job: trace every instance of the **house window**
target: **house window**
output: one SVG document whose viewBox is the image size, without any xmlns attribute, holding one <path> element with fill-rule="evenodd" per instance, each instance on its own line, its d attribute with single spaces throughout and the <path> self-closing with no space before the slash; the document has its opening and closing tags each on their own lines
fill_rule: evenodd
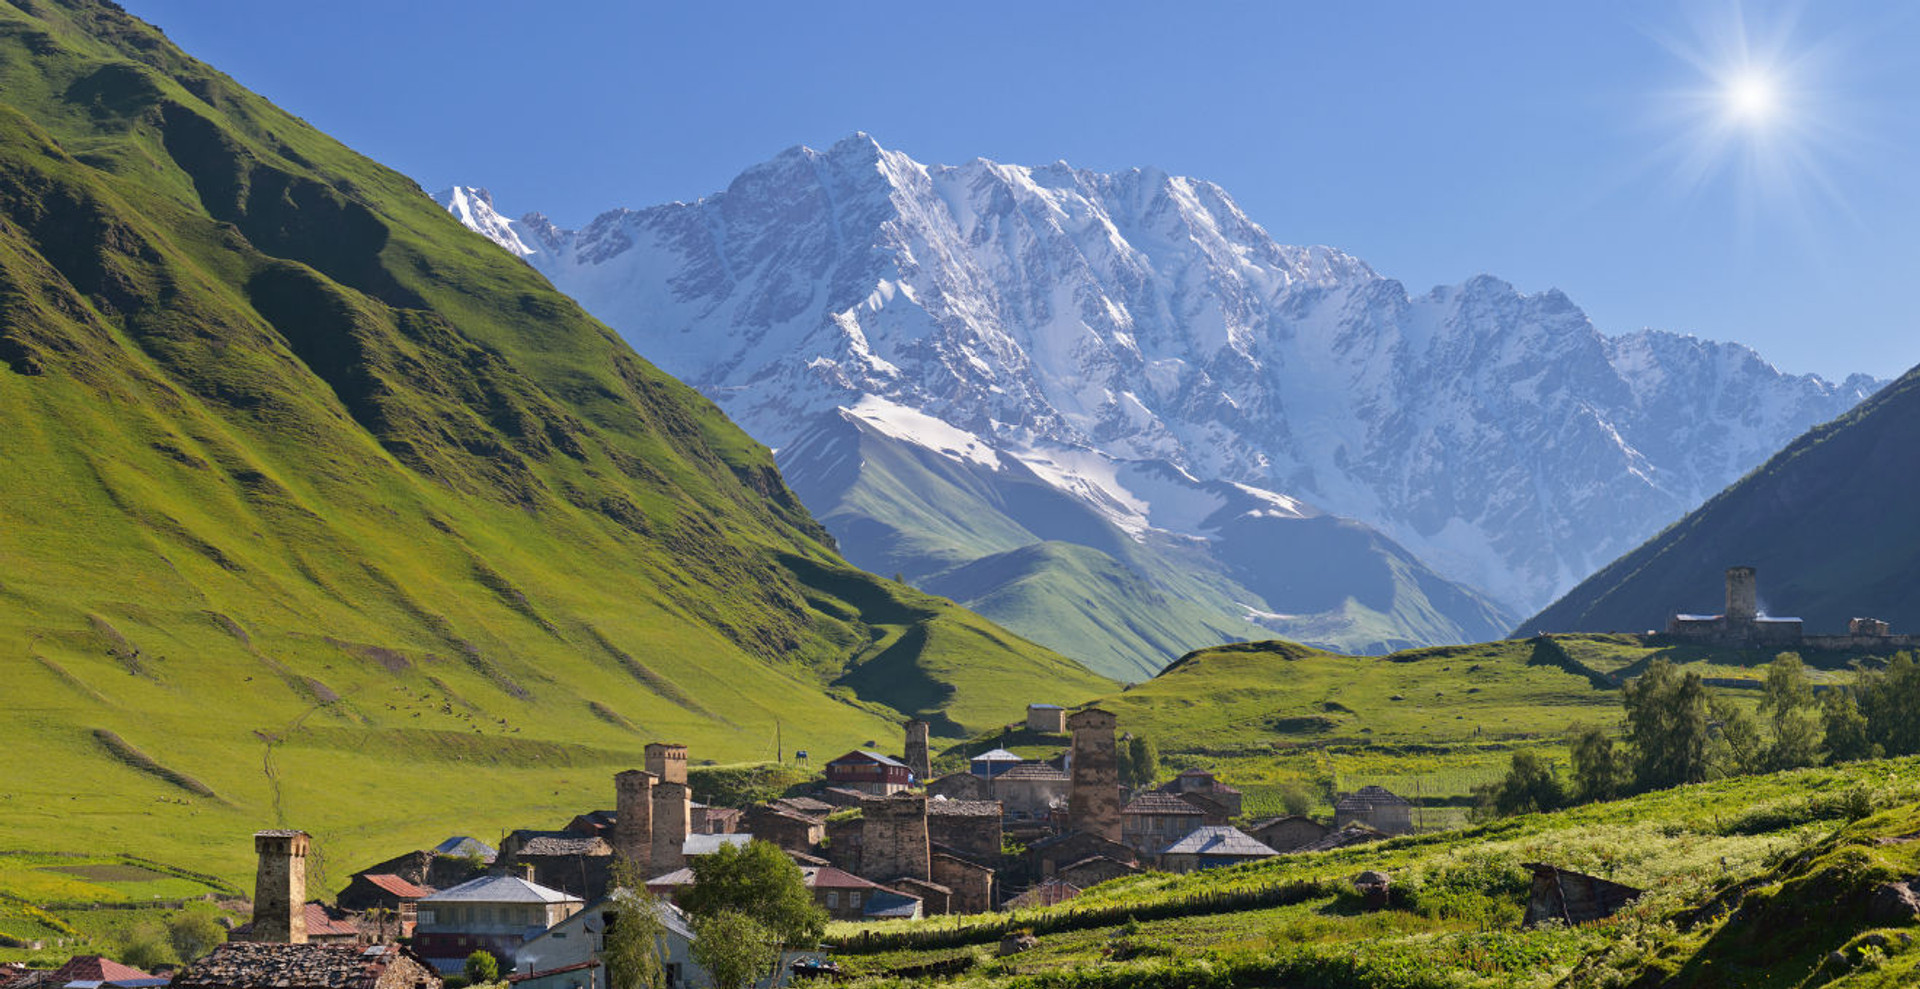
<svg viewBox="0 0 1920 989">
<path fill-rule="evenodd" d="M 848 903 L 849 907 L 856 907 L 860 906 L 861 898 L 860 892 L 856 891 L 850 891 L 848 895 Z"/>
<path fill-rule="evenodd" d="M 828 891 L 826 894 L 826 906 L 830 909 L 838 907 L 838 893 L 834 891 Z"/>
</svg>

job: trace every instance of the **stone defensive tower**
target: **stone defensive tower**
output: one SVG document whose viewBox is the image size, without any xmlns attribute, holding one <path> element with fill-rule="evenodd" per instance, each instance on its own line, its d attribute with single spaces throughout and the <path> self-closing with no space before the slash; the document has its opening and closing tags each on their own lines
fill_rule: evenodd
<svg viewBox="0 0 1920 989">
<path fill-rule="evenodd" d="M 923 785 L 931 778 L 929 748 L 930 725 L 926 722 L 918 719 L 908 721 L 905 726 L 904 761 L 914 775 L 917 782 Z"/>
<path fill-rule="evenodd" d="M 308 941 L 305 919 L 306 887 L 306 860 L 310 847 L 310 835 L 300 830 L 263 830 L 254 835 L 258 860 L 253 909 L 253 928 L 251 939 L 257 942 L 302 944 Z"/>
<path fill-rule="evenodd" d="M 657 777 L 659 782 L 666 783 L 687 784 L 688 748 L 685 744 L 667 743 L 650 743 L 644 748 L 646 769 Z"/>
<path fill-rule="evenodd" d="M 654 785 L 652 795 L 652 827 L 651 860 L 647 876 L 651 878 L 682 868 L 685 863 L 684 846 L 690 833 L 691 821 L 690 788 L 684 783 L 661 782 Z"/>
<path fill-rule="evenodd" d="M 657 777 L 651 772 L 632 769 L 616 774 L 616 816 L 611 843 L 615 853 L 647 872 L 652 851 L 653 815 L 653 793 Z M 644 878 L 651 878 L 651 872 Z"/>
<path fill-rule="evenodd" d="M 1072 735 L 1072 769 L 1069 799 L 1069 830 L 1098 835 L 1117 842 L 1121 837 L 1120 800 L 1115 733 L 1117 718 L 1112 713 L 1096 708 L 1089 708 L 1073 714 L 1066 721 Z"/>
<path fill-rule="evenodd" d="M 1735 566 L 1726 569 L 1726 599 L 1724 616 L 1729 625 L 1740 623 L 1752 623 L 1758 615 L 1756 568 L 1749 566 Z"/>
<path fill-rule="evenodd" d="M 861 875 L 883 883 L 907 878 L 930 881 L 931 855 L 927 818 L 927 797 L 919 793 L 900 793 L 889 796 L 862 799 Z"/>
</svg>

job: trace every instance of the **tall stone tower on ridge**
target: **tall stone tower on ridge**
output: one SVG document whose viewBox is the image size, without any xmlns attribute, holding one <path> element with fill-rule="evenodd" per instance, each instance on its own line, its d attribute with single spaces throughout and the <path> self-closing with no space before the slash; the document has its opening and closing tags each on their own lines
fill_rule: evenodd
<svg viewBox="0 0 1920 989">
<path fill-rule="evenodd" d="M 685 865 L 684 846 L 691 830 L 691 807 L 690 788 L 683 782 L 659 782 L 653 788 L 651 861 L 648 871 L 649 878 L 677 870 Z"/>
<path fill-rule="evenodd" d="M 658 782 L 682 784 L 688 784 L 688 748 L 685 744 L 667 743 L 650 743 L 644 748 L 646 769 L 658 778 Z"/>
<path fill-rule="evenodd" d="M 862 835 L 860 847 L 862 875 L 884 883 L 910 878 L 928 881 L 931 875 L 931 849 L 928 828 L 926 795 L 920 793 L 903 792 L 887 796 L 862 798 Z"/>
<path fill-rule="evenodd" d="M 647 879 L 655 874 L 649 871 L 652 849 L 653 819 L 653 793 L 657 778 L 652 772 L 630 769 L 616 774 L 616 814 L 612 843 L 615 853 L 637 866 Z"/>
<path fill-rule="evenodd" d="M 905 729 L 904 760 L 918 783 L 924 785 L 930 778 L 930 763 L 929 744 L 930 728 L 929 723 L 917 719 L 906 722 Z"/>
<path fill-rule="evenodd" d="M 310 835 L 300 830 L 264 830 L 254 834 L 258 859 L 251 940 L 258 942 L 303 944 L 308 941 L 304 908 L 306 901 L 306 860 L 310 847 Z"/>
<path fill-rule="evenodd" d="M 1089 708 L 1075 713 L 1066 720 L 1072 735 L 1072 771 L 1069 798 L 1069 830 L 1098 835 L 1119 842 L 1121 835 L 1120 802 L 1115 730 L 1117 725 L 1116 715 L 1097 708 Z"/>
<path fill-rule="evenodd" d="M 1735 566 L 1726 569 L 1726 600 L 1724 616 L 1729 626 L 1753 623 L 1757 616 L 1757 583 L 1756 568 L 1749 566 Z"/>
</svg>

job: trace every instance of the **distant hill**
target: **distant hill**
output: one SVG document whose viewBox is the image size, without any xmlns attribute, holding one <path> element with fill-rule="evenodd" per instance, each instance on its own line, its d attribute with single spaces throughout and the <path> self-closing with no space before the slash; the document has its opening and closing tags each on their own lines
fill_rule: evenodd
<svg viewBox="0 0 1920 989">
<path fill-rule="evenodd" d="M 244 867 L 251 828 L 280 823 L 314 829 L 334 859 L 508 826 L 550 826 L 611 798 L 610 775 L 652 738 L 691 743 L 695 759 L 741 760 L 898 742 L 898 719 L 917 713 L 951 736 L 1014 716 L 1030 700 L 1076 703 L 1112 683 L 955 605 L 851 568 L 782 481 L 771 456 L 702 397 L 650 365 L 527 266 L 463 229 L 407 178 L 363 158 L 179 51 L 158 32 L 105 2 L 36 0 L 0 6 L 0 578 L 0 647 L 5 672 L 0 847 L 136 848 L 223 868 Z"/>
<path fill-rule="evenodd" d="M 1518 632 L 1660 629 L 1675 612 L 1715 614 L 1723 610 L 1723 570 L 1730 565 L 1756 565 L 1761 605 L 1771 614 L 1801 617 L 1809 634 L 1842 634 L 1850 617 L 1870 616 L 1890 621 L 1897 633 L 1920 631 L 1920 501 L 1912 496 L 1920 475 L 1920 371 L 1910 372 L 1851 412 L 1798 438 L 1766 463 L 1640 547 L 1597 572 L 1539 614 L 1520 624 Z"/>
</svg>

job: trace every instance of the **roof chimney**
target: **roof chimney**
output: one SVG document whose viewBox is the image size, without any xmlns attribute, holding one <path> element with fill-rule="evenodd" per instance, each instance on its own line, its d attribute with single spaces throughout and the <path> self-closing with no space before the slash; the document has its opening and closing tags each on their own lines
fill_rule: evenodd
<svg viewBox="0 0 1920 989">
<path fill-rule="evenodd" d="M 310 835 L 300 830 L 265 830 L 254 834 L 258 860 L 253 908 L 252 940 L 257 942 L 298 944 L 307 942 L 305 910 L 306 892 L 306 860 L 310 845 Z"/>
</svg>

